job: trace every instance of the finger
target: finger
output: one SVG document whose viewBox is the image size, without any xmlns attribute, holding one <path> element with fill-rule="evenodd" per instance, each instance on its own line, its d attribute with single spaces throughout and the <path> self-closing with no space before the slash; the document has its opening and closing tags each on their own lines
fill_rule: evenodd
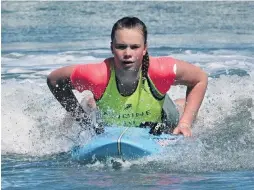
<svg viewBox="0 0 254 190">
<path fill-rule="evenodd" d="M 90 108 L 96 108 L 96 103 L 94 99 L 94 97 L 93 99 L 92 97 L 88 99 L 87 104 Z"/>
<path fill-rule="evenodd" d="M 173 132 L 173 134 L 179 134 L 180 132 L 178 128 L 175 128 Z"/>
<path fill-rule="evenodd" d="M 183 130 L 183 135 L 186 137 L 191 137 L 192 135 L 192 134 L 191 130 L 185 130 L 184 132 Z"/>
</svg>

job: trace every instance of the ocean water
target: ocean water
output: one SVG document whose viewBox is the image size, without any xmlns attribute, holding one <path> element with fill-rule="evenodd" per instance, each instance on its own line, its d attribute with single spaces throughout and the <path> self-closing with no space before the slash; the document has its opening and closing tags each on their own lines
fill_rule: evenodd
<svg viewBox="0 0 254 190">
<path fill-rule="evenodd" d="M 2 1 L 2 12 L 1 99 L 1 155 L 2 189 L 140 189 L 254 189 L 254 71 L 254 2 L 52 2 L 14 2 Z M 209 85 L 196 122 L 193 129 L 193 137 L 186 139 L 183 145 L 170 147 L 167 154 L 158 156 L 146 157 L 135 161 L 123 162 L 121 167 L 115 167 L 109 162 L 98 162 L 84 165 L 71 160 L 70 153 L 71 147 L 78 142 L 86 143 L 92 135 L 85 131 L 83 140 L 77 137 L 81 130 L 77 124 L 69 122 L 66 113 L 50 92 L 46 84 L 46 76 L 55 69 L 63 66 L 81 63 L 99 62 L 105 58 L 111 56 L 110 47 L 110 35 L 113 24 L 122 16 L 137 16 L 146 23 L 148 30 L 149 53 L 153 56 L 170 56 L 187 61 L 204 69 L 209 75 Z M 169 93 L 173 99 L 184 97 L 185 87 L 178 86 L 172 88 Z M 83 94 L 77 94 L 78 98 L 82 98 Z"/>
</svg>

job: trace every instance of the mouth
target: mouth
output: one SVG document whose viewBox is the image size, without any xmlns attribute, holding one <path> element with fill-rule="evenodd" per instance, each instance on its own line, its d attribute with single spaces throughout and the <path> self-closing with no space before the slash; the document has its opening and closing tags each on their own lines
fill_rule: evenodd
<svg viewBox="0 0 254 190">
<path fill-rule="evenodd" d="M 122 63 L 126 65 L 133 64 L 135 62 L 133 61 L 122 61 Z"/>
</svg>

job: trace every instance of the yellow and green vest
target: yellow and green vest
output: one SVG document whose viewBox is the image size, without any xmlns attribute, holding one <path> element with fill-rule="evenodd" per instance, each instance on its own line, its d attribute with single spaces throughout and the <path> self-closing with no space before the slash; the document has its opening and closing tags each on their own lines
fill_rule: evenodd
<svg viewBox="0 0 254 190">
<path fill-rule="evenodd" d="M 161 122 L 162 116 L 162 108 L 164 101 L 165 96 L 158 91 L 154 86 L 149 78 L 149 77 L 143 81 L 141 75 L 139 80 L 138 85 L 134 93 L 129 96 L 124 96 L 119 93 L 117 86 L 114 67 L 111 65 L 111 72 L 109 82 L 103 95 L 96 103 L 98 107 L 101 112 L 101 118 L 106 125 L 110 125 L 125 126 L 134 127 L 139 126 L 141 122 Z M 154 93 L 157 95 L 155 99 Z"/>
</svg>

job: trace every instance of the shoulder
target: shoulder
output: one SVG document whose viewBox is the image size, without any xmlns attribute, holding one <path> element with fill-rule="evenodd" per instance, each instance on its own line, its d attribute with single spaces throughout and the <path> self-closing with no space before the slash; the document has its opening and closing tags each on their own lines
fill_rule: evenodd
<svg viewBox="0 0 254 190">
<path fill-rule="evenodd" d="M 77 77 L 92 77 L 89 75 L 93 74 L 98 75 L 98 73 L 102 73 L 106 74 L 107 73 L 110 62 L 110 58 L 107 59 L 106 58 L 103 62 L 97 63 L 79 64 L 74 67 L 71 77 L 76 77 L 77 74 Z"/>
<path fill-rule="evenodd" d="M 174 82 L 176 75 L 176 61 L 174 58 L 170 57 L 149 57 L 149 64 L 148 75 L 151 80 L 160 93 L 164 94 L 168 91 L 170 87 Z"/>
<path fill-rule="evenodd" d="M 187 84 L 192 85 L 197 83 L 201 81 L 207 83 L 208 77 L 207 73 L 204 71 L 199 67 L 193 64 L 180 60 L 176 60 L 177 72 L 176 76 L 175 85 L 182 84 Z"/>
<path fill-rule="evenodd" d="M 149 68 L 148 72 L 152 74 L 160 74 L 158 75 L 165 74 L 169 74 L 171 72 L 175 73 L 176 69 L 176 59 L 175 59 L 171 57 L 149 57 L 150 65 L 149 63 Z"/>
<path fill-rule="evenodd" d="M 107 58 L 109 59 L 105 59 L 102 63 L 82 64 L 76 65 L 74 68 L 70 78 L 72 83 L 76 90 L 77 90 L 81 92 L 85 90 L 89 90 L 92 91 L 96 99 L 99 99 L 102 94 L 104 91 L 108 83 L 110 76 L 110 63 L 112 58 Z"/>
</svg>

